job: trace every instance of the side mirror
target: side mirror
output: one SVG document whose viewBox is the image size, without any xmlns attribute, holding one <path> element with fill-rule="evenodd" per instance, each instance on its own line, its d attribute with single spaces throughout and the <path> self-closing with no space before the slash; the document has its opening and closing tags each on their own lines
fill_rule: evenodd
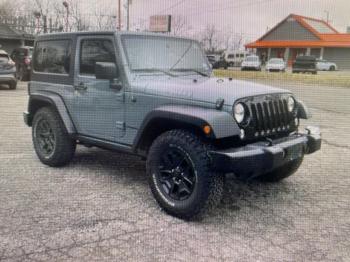
<svg viewBox="0 0 350 262">
<path fill-rule="evenodd" d="M 119 77 L 118 72 L 116 64 L 111 62 L 96 62 L 95 67 L 95 73 L 96 79 L 101 79 L 113 81 L 115 79 Z"/>
</svg>

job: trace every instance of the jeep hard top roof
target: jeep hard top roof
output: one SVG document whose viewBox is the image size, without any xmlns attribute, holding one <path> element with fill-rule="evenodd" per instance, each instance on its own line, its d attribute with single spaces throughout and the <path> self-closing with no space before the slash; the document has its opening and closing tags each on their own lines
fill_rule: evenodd
<svg viewBox="0 0 350 262">
<path fill-rule="evenodd" d="M 104 35 L 132 35 L 149 36 L 153 36 L 164 37 L 180 39 L 192 40 L 194 39 L 189 38 L 170 35 L 151 32 L 142 32 L 122 31 L 81 31 L 77 32 L 72 32 L 66 33 L 68 32 L 58 33 L 52 33 L 40 35 L 36 37 L 36 41 L 41 40 L 66 39 L 78 36 L 85 36 Z"/>
</svg>

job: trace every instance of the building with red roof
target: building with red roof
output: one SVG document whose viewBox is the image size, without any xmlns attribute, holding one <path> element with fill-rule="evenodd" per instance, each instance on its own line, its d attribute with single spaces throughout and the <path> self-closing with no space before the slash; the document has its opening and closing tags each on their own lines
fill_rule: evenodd
<svg viewBox="0 0 350 262">
<path fill-rule="evenodd" d="M 318 58 L 327 60 L 336 63 L 340 69 L 350 69 L 350 34 L 342 33 L 339 32 L 328 23 L 322 20 L 293 14 L 292 13 L 256 41 L 246 45 L 246 48 L 255 49 L 257 50 L 257 54 L 264 60 L 275 57 L 283 58 L 288 62 L 289 66 L 298 55 L 312 55 Z"/>
</svg>

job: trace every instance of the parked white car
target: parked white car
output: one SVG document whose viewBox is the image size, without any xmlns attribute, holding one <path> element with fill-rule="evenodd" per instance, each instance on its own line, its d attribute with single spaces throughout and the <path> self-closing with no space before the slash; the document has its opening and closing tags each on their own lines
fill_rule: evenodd
<svg viewBox="0 0 350 262">
<path fill-rule="evenodd" d="M 317 70 L 322 71 L 333 71 L 337 70 L 337 65 L 335 63 L 331 62 L 321 59 L 318 59 L 320 60 L 317 60 L 316 66 Z"/>
<path fill-rule="evenodd" d="M 261 62 L 258 56 L 252 55 L 251 56 L 247 56 L 244 60 L 241 65 L 241 70 L 254 70 L 261 71 Z"/>
<path fill-rule="evenodd" d="M 283 59 L 279 58 L 272 58 L 267 62 L 266 67 L 266 71 L 270 72 L 274 71 L 281 72 L 285 72 L 286 68 L 286 64 Z"/>
</svg>

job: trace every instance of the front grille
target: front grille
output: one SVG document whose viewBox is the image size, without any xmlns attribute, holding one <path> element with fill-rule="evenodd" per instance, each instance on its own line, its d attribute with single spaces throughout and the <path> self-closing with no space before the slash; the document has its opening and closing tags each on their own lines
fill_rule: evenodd
<svg viewBox="0 0 350 262">
<path fill-rule="evenodd" d="M 259 97 L 250 98 L 243 101 L 248 111 L 248 117 L 246 122 L 242 124 L 242 127 L 245 131 L 247 138 L 251 138 L 265 136 L 277 135 L 282 133 L 291 132 L 295 130 L 297 126 L 294 120 L 295 116 L 294 112 L 292 113 L 288 112 L 287 101 L 288 96 L 278 94 L 280 95 L 271 95 Z"/>
</svg>

